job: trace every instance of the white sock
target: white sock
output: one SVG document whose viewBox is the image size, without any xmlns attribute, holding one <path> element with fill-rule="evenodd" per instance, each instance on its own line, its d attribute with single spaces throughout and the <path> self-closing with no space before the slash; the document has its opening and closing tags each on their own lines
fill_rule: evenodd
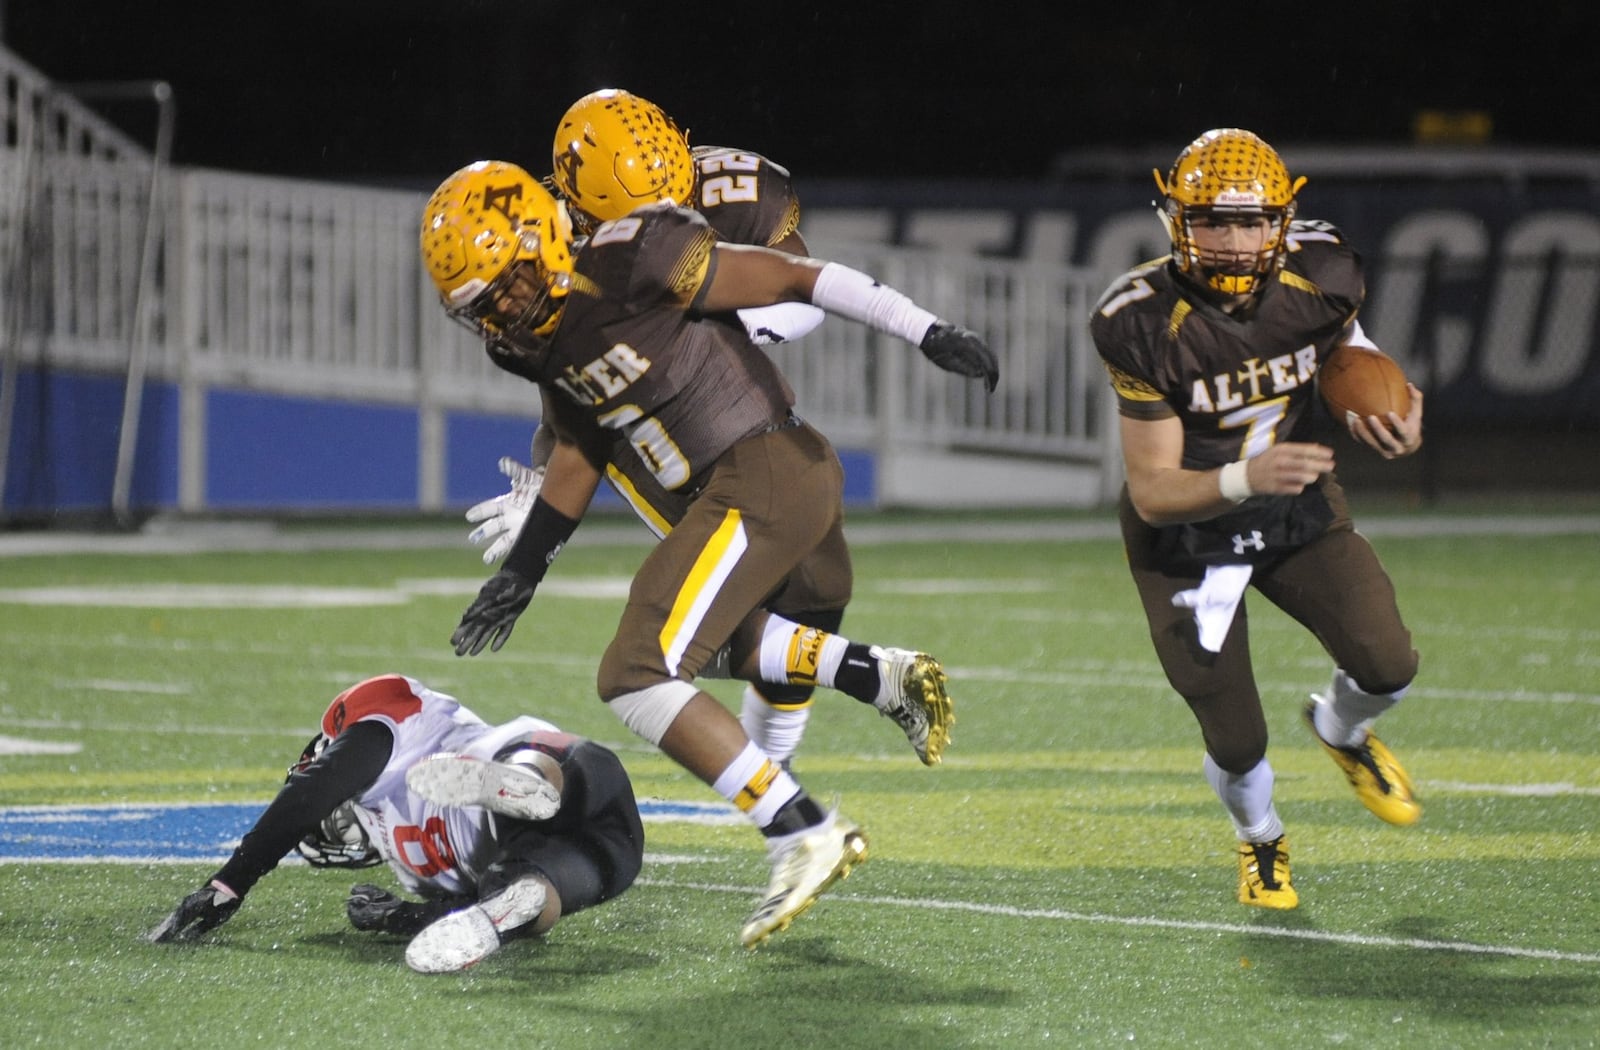
<svg viewBox="0 0 1600 1050">
<path fill-rule="evenodd" d="M 1205 776 L 1230 816 L 1240 840 L 1248 842 L 1269 842 L 1283 835 L 1284 829 L 1273 802 L 1274 772 L 1265 758 L 1245 774 L 1234 774 L 1223 770 L 1207 753 L 1203 763 Z"/>
<path fill-rule="evenodd" d="M 772 759 L 781 764 L 788 761 L 798 748 L 811 713 L 811 704 L 808 700 L 803 706 L 791 708 L 779 708 L 768 702 L 753 685 L 747 685 L 743 693 L 739 718 L 747 736 Z"/>
<path fill-rule="evenodd" d="M 1409 689 L 1409 685 L 1391 694 L 1372 694 L 1362 691 L 1350 676 L 1336 667 L 1327 697 L 1317 697 L 1313 710 L 1313 722 L 1319 737 L 1335 747 L 1356 747 L 1365 741 L 1368 732 L 1377 717 L 1399 702 Z"/>
<path fill-rule="evenodd" d="M 846 639 L 817 628 L 808 627 L 772 613 L 764 626 L 760 650 L 760 676 L 762 681 L 777 684 L 817 684 L 832 688 L 835 676 L 849 644 Z"/>
<path fill-rule="evenodd" d="M 759 828 L 765 827 L 774 820 L 780 808 L 800 793 L 800 786 L 787 772 L 753 743 L 749 743 L 719 775 L 713 786 L 714 790 L 742 811 Z"/>
</svg>

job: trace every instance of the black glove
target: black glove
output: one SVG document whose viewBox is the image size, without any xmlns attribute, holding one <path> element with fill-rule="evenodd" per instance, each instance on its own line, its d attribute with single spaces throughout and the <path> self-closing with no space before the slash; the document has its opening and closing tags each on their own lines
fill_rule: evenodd
<svg viewBox="0 0 1600 1050">
<path fill-rule="evenodd" d="M 413 936 L 432 923 L 450 912 L 473 903 L 471 900 L 448 900 L 415 902 L 407 901 L 375 885 L 361 884 L 352 887 L 346 903 L 347 916 L 352 926 L 358 930 Z"/>
<path fill-rule="evenodd" d="M 369 884 L 359 884 L 352 887 L 346 903 L 347 918 L 355 929 L 365 931 L 383 931 L 385 921 L 405 903 L 401 898 L 375 885 Z"/>
<path fill-rule="evenodd" d="M 996 389 L 999 376 L 997 358 L 980 335 L 966 328 L 943 321 L 936 321 L 920 341 L 919 348 L 930 361 L 943 370 L 970 377 L 983 377 L 987 387 L 991 393 Z"/>
<path fill-rule="evenodd" d="M 186 896 L 176 909 L 156 927 L 147 934 L 147 940 L 153 943 L 187 942 L 197 940 L 200 936 L 227 921 L 240 907 L 241 900 L 209 884 Z"/>
<path fill-rule="evenodd" d="M 498 651 L 509 637 L 515 622 L 531 601 L 536 587 L 535 582 L 515 572 L 502 568 L 486 581 L 476 598 L 465 612 L 451 639 L 456 655 L 478 655 L 487 644 L 494 651 Z"/>
</svg>

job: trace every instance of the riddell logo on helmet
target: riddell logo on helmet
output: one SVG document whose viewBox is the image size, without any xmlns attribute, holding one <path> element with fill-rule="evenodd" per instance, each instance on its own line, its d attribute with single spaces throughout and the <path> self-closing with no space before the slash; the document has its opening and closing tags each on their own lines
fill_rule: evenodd
<svg viewBox="0 0 1600 1050">
<path fill-rule="evenodd" d="M 1258 193 L 1230 189 L 1219 192 L 1215 199 L 1215 206 L 1224 207 L 1258 207 L 1262 205 L 1263 201 L 1262 195 Z"/>
</svg>

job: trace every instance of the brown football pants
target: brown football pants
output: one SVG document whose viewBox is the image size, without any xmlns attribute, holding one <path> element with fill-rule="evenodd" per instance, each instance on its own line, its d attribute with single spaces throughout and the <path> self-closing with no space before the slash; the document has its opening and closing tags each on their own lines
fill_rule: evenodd
<svg viewBox="0 0 1600 1050">
<path fill-rule="evenodd" d="M 1368 693 L 1391 693 L 1410 683 L 1418 669 L 1418 655 L 1399 612 L 1393 585 L 1368 541 L 1353 529 L 1342 490 L 1330 477 L 1323 483 L 1336 517 L 1326 532 L 1282 559 L 1254 570 L 1250 586 L 1313 633 L 1329 656 Z M 1172 604 L 1174 594 L 1198 586 L 1200 575 L 1171 573 L 1154 555 L 1157 531 L 1139 519 L 1124 491 L 1119 510 L 1125 549 L 1158 657 L 1170 684 L 1185 700 L 1199 723 L 1206 750 L 1221 768 L 1240 775 L 1255 767 L 1267 752 L 1268 732 L 1251 660 L 1245 595 L 1219 653 L 1202 649 L 1192 611 Z"/>
<path fill-rule="evenodd" d="M 815 429 L 804 423 L 743 439 L 722 456 L 684 517 L 645 559 L 635 576 L 618 629 L 602 660 L 596 685 L 605 701 L 673 679 L 692 681 L 737 630 L 732 663 L 736 668 L 758 642 L 766 603 L 783 610 L 838 610 L 848 604 L 853 578 L 843 533 L 843 469 L 831 444 Z"/>
</svg>

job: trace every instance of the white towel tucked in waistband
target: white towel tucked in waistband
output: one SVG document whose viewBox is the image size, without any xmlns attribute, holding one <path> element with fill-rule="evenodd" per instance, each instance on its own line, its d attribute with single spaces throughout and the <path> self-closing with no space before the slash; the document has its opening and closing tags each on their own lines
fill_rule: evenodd
<svg viewBox="0 0 1600 1050">
<path fill-rule="evenodd" d="M 1252 575 L 1252 566 L 1246 565 L 1221 565 L 1208 567 L 1199 588 L 1182 591 L 1173 596 L 1172 602 L 1175 606 L 1193 609 L 1201 645 L 1209 651 L 1218 652 L 1230 628 L 1237 608 Z"/>
</svg>

